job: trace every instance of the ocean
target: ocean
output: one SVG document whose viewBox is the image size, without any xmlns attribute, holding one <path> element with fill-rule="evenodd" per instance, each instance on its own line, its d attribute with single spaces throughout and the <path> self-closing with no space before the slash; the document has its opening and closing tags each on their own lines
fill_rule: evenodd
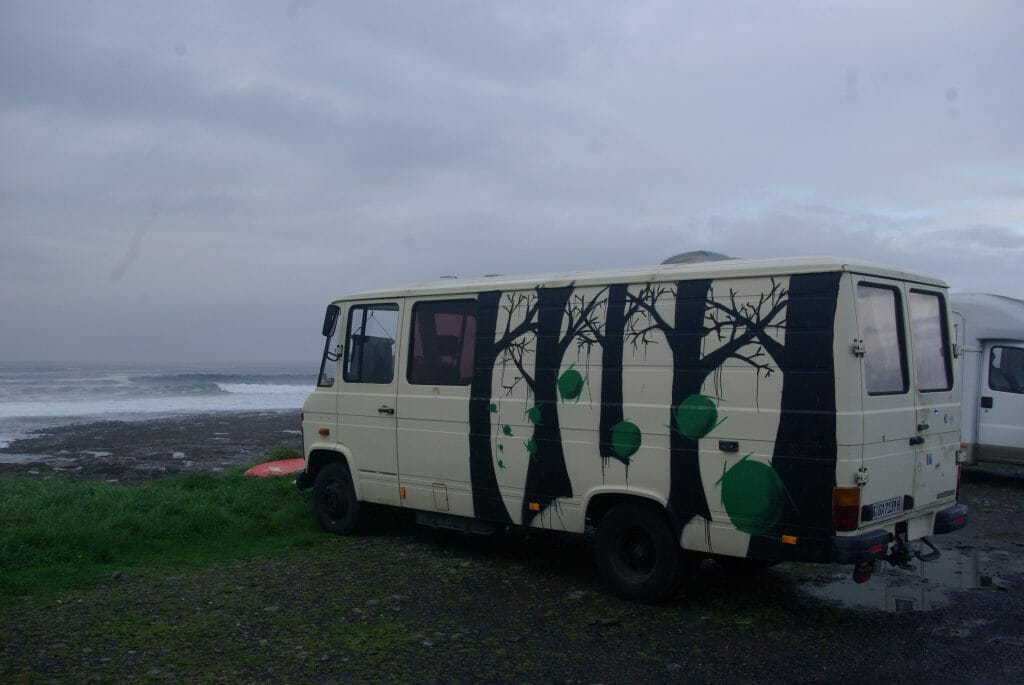
<svg viewBox="0 0 1024 685">
<path fill-rule="evenodd" d="M 224 411 L 299 410 L 316 383 L 316 369 L 289 365 L 235 367 L 66 364 L 24 364 L 0 362 L 0 447 L 5 447 L 14 439 L 36 429 L 87 421 L 112 419 L 131 420 Z"/>
</svg>

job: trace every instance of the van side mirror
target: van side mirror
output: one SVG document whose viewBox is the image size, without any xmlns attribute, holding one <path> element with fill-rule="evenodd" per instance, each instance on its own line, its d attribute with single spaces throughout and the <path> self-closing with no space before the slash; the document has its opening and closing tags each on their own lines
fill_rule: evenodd
<svg viewBox="0 0 1024 685">
<path fill-rule="evenodd" d="M 334 304 L 330 304 L 326 310 L 322 330 L 322 335 L 326 337 L 331 337 L 334 333 L 337 323 L 340 307 Z"/>
</svg>

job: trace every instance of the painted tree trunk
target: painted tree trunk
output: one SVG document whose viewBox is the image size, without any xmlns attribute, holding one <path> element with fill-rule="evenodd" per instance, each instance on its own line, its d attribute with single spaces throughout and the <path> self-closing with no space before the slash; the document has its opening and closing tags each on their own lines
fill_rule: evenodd
<svg viewBox="0 0 1024 685">
<path fill-rule="evenodd" d="M 822 561 L 829 561 L 832 524 L 831 498 L 837 460 L 835 377 L 833 350 L 835 316 L 841 273 L 793 275 L 790 280 L 785 347 L 776 361 L 783 375 L 780 418 L 772 464 L 784 488 L 783 507 L 779 523 L 767 535 L 752 537 L 748 553 L 751 558 L 789 558 Z M 798 546 L 781 545 L 781 533 L 798 537 Z"/>
<path fill-rule="evenodd" d="M 614 458 L 628 465 L 630 454 L 613 440 L 613 429 L 624 421 L 623 408 L 623 363 L 626 302 L 628 289 L 627 284 L 616 284 L 609 288 L 607 311 L 604 333 L 601 339 L 602 350 L 601 401 L 599 432 L 600 438 L 599 452 L 602 459 Z"/>
<path fill-rule="evenodd" d="M 673 357 L 673 372 L 671 404 L 669 413 L 670 439 L 670 485 L 668 511 L 677 533 L 697 515 L 710 520 L 710 512 L 700 471 L 698 443 L 699 436 L 685 435 L 678 424 L 679 407 L 689 398 L 700 394 L 703 383 L 710 371 L 701 365 L 701 345 L 705 332 L 706 304 L 712 281 L 704 279 L 676 282 L 675 316 L 674 329 L 666 332 Z"/>
<path fill-rule="evenodd" d="M 489 291 L 478 294 L 477 324 L 474 357 L 474 368 L 469 405 L 469 422 L 470 472 L 475 516 L 481 519 L 511 524 L 511 519 L 498 488 L 492 449 L 492 426 L 491 422 L 492 382 L 494 367 L 501 348 L 495 341 L 498 309 L 501 295 L 500 291 Z"/>
<path fill-rule="evenodd" d="M 536 339 L 534 383 L 533 388 L 535 404 L 539 411 L 539 420 L 535 422 L 526 480 L 522 510 L 522 523 L 527 526 L 539 512 L 543 512 L 555 499 L 572 496 L 572 488 L 566 466 L 562 443 L 558 412 L 558 379 L 565 346 L 560 336 L 564 313 L 573 287 L 537 288 L 538 325 Z"/>
</svg>

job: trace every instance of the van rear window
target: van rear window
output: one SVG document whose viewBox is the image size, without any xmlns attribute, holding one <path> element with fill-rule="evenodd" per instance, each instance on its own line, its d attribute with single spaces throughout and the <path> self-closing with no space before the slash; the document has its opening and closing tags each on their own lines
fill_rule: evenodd
<svg viewBox="0 0 1024 685">
<path fill-rule="evenodd" d="M 477 304 L 475 300 L 448 300 L 444 301 L 421 302 L 414 305 L 411 340 L 411 351 L 408 374 L 409 383 L 423 385 L 468 385 L 472 382 L 476 332 L 476 314 Z"/>
<path fill-rule="evenodd" d="M 905 393 L 908 389 L 901 304 L 899 294 L 895 288 L 869 283 L 860 283 L 857 287 L 857 297 L 859 332 L 865 347 L 864 364 L 865 388 L 869 395 Z"/>
<path fill-rule="evenodd" d="M 951 389 L 951 369 L 948 339 L 948 330 L 944 304 L 940 294 L 921 291 L 910 291 L 909 302 L 917 387 L 922 392 L 947 390 Z"/>
</svg>

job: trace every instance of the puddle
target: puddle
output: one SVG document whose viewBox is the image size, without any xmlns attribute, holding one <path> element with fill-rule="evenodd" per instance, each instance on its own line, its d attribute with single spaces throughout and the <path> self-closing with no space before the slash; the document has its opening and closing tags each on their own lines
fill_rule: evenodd
<svg viewBox="0 0 1024 685">
<path fill-rule="evenodd" d="M 799 587 L 801 592 L 834 605 L 863 610 L 876 610 L 894 613 L 931 610 L 947 606 L 954 598 L 954 593 L 961 590 L 980 589 L 987 591 L 1006 589 L 998 574 L 989 569 L 1000 569 L 1003 574 L 1020 572 L 1021 561 L 1002 557 L 1009 556 L 1001 552 L 985 553 L 975 550 L 968 551 L 944 550 L 938 560 L 927 562 L 914 561 L 909 569 L 892 567 L 883 563 L 867 583 L 859 584 L 853 582 L 851 566 L 831 567 L 825 572 L 806 577 Z"/>
</svg>

